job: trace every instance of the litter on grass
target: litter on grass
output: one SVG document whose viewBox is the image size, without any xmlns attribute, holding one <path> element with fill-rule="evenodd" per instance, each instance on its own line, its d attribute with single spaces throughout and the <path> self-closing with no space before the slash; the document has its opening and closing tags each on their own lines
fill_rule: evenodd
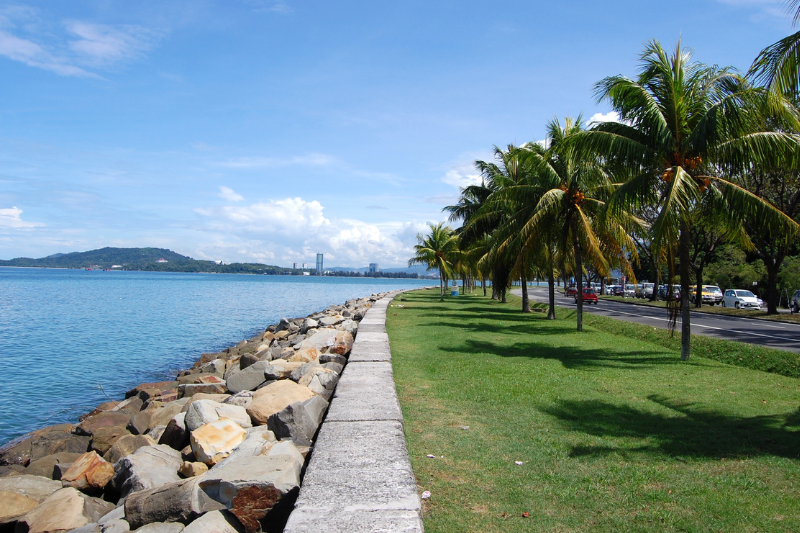
<svg viewBox="0 0 800 533">
<path fill-rule="evenodd" d="M 421 499 L 425 500 L 430 498 L 431 496 L 431 495 L 430 491 L 424 491 L 421 496 Z"/>
<path fill-rule="evenodd" d="M 436 456 L 432 454 L 428 454 L 427 457 L 430 458 L 436 458 Z"/>
<path fill-rule="evenodd" d="M 515 464 L 518 465 L 522 465 L 525 464 L 521 461 L 515 461 Z"/>
<path fill-rule="evenodd" d="M 460 426 L 460 429 L 465 430 L 469 430 L 470 428 L 470 426 Z"/>
</svg>

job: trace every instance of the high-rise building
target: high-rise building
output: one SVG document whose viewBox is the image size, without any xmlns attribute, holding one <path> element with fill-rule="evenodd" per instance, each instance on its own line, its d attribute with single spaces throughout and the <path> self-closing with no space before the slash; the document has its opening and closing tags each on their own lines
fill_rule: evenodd
<svg viewBox="0 0 800 533">
<path fill-rule="evenodd" d="M 293 262 L 293 269 L 297 270 L 298 269 L 300 268 L 300 264 L 295 262 L 294 264 Z"/>
<path fill-rule="evenodd" d="M 323 267 L 323 254 L 319 252 L 316 256 L 316 269 L 317 275 L 323 275 L 324 272 Z"/>
<path fill-rule="evenodd" d="M 380 272 L 379 265 L 376 263 L 370 263 L 369 266 L 369 272 L 372 274 L 378 273 Z"/>
</svg>

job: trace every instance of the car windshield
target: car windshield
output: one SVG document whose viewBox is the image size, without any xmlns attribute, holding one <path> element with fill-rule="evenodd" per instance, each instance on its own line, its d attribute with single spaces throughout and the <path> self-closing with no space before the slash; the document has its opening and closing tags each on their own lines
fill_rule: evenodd
<svg viewBox="0 0 800 533">
<path fill-rule="evenodd" d="M 585 293 L 583 294 L 594 294 L 595 292 L 593 288 L 584 288 L 583 292 Z"/>
<path fill-rule="evenodd" d="M 738 290 L 737 292 L 736 290 L 736 295 L 740 297 L 755 297 L 755 296 L 751 291 L 743 290 Z"/>
<path fill-rule="evenodd" d="M 717 294 L 717 293 L 721 293 L 721 289 L 719 287 L 715 286 L 704 286 L 703 290 L 707 292 Z"/>
</svg>

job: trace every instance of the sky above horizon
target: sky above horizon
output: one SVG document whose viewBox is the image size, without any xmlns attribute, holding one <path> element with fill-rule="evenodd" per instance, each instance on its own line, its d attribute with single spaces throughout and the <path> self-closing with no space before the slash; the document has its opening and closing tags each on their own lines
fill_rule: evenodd
<svg viewBox="0 0 800 533">
<path fill-rule="evenodd" d="M 472 161 L 492 158 L 492 148 L 542 139 L 549 119 L 582 114 L 585 120 L 608 117 L 609 104 L 595 102 L 591 87 L 606 75 L 635 76 L 643 43 L 655 38 L 671 49 L 680 37 L 698 61 L 747 69 L 760 50 L 792 32 L 791 22 L 780 0 L 678 0 L 668 4 L 639 2 L 454 2 L 334 2 L 282 0 L 170 1 L 0 2 L 0 252 L 0 259 L 43 256 L 105 247 L 161 246 L 200 259 L 291 265 L 294 261 L 313 263 L 317 252 L 325 253 L 325 265 L 361 267 L 375 261 L 382 267 L 404 267 L 425 224 L 447 219 L 441 208 L 456 201 L 460 188 L 478 179 Z"/>
</svg>

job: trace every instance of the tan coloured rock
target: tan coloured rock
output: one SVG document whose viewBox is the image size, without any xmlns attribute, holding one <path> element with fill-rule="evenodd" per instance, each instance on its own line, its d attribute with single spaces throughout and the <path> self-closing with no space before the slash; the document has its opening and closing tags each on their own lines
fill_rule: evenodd
<svg viewBox="0 0 800 533">
<path fill-rule="evenodd" d="M 124 425 L 99 428 L 93 432 L 92 437 L 91 448 L 96 451 L 101 455 L 105 454 L 120 437 L 132 434 Z"/>
<path fill-rule="evenodd" d="M 130 415 L 124 412 L 118 411 L 104 411 L 85 420 L 75 427 L 75 432 L 81 435 L 90 435 L 102 428 L 116 427 L 121 426 L 125 427 L 128 423 L 130 419 Z"/>
<path fill-rule="evenodd" d="M 62 475 L 61 482 L 63 487 L 71 487 L 79 490 L 96 489 L 102 489 L 109 483 L 114 474 L 114 469 L 112 465 L 99 456 L 96 451 L 91 451 L 83 455 L 73 463 L 66 472 Z"/>
<path fill-rule="evenodd" d="M 187 478 L 191 477 L 195 477 L 201 475 L 205 473 L 209 470 L 208 466 L 204 463 L 200 462 L 194 462 L 184 461 L 179 470 L 179 474 Z"/>
<path fill-rule="evenodd" d="M 27 526 L 28 533 L 57 533 L 69 531 L 86 525 L 98 519 L 115 508 L 113 504 L 84 495 L 73 488 L 64 488 L 55 492 L 35 508 L 23 516 L 19 521 Z"/>
<path fill-rule="evenodd" d="M 287 361 L 292 362 L 299 362 L 304 363 L 314 362 L 319 360 L 320 353 L 316 348 L 312 347 L 308 347 L 306 348 L 302 348 L 286 359 Z"/>
<path fill-rule="evenodd" d="M 27 475 L 38 476 L 42 476 L 51 479 L 55 479 L 55 468 L 57 464 L 70 464 L 83 455 L 82 453 L 73 453 L 63 452 L 44 457 L 30 463 L 23 473 Z"/>
<path fill-rule="evenodd" d="M 154 446 L 157 444 L 149 435 L 135 435 L 129 434 L 117 440 L 111 448 L 103 457 L 106 460 L 113 465 L 120 459 L 133 453 L 140 448 L 146 446 Z"/>
<path fill-rule="evenodd" d="M 61 488 L 60 482 L 39 476 L 25 475 L 12 476 L 14 477 L 0 479 L 0 524 L 12 522 L 18 517 L 28 512 Z"/>
<path fill-rule="evenodd" d="M 313 336 L 306 339 L 302 344 L 302 348 L 316 348 L 322 353 L 334 353 L 340 355 L 346 355 L 351 351 L 354 340 L 352 334 L 346 331 L 340 331 L 333 329 L 326 328 L 324 329 L 319 329 Z"/>
<path fill-rule="evenodd" d="M 296 362 L 290 362 L 284 359 L 277 359 L 269 362 L 264 371 L 267 380 L 279 380 L 288 379 L 293 371 L 302 366 L 304 363 L 300 361 Z"/>
<path fill-rule="evenodd" d="M 247 409 L 247 412 L 255 425 L 265 425 L 270 416 L 281 411 L 289 405 L 298 402 L 303 402 L 315 396 L 315 393 L 308 388 L 297 384 L 289 380 L 282 380 L 270 384 L 263 388 L 256 391 L 253 397 L 253 401 Z M 299 363 L 288 363 L 296 365 Z"/>
<path fill-rule="evenodd" d="M 198 461 L 213 465 L 225 458 L 240 444 L 247 438 L 247 432 L 232 420 L 222 418 L 204 425 L 192 432 L 190 438 L 191 447 Z"/>
<path fill-rule="evenodd" d="M 160 425 L 166 426 L 173 417 L 184 410 L 184 407 L 189 403 L 190 399 L 188 398 L 183 398 L 166 404 L 155 412 L 150 419 L 150 428 Z"/>
</svg>

